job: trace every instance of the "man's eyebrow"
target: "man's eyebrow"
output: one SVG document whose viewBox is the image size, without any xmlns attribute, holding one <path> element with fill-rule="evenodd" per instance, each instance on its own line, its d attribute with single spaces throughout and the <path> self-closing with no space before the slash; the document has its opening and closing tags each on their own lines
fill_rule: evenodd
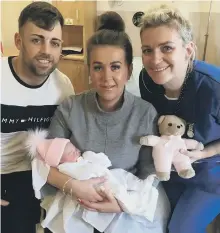
<svg viewBox="0 0 220 233">
<path fill-rule="evenodd" d="M 46 38 L 42 35 L 38 34 L 32 34 L 32 36 L 36 36 L 42 38 L 40 39 L 44 39 Z M 53 37 L 52 40 L 57 40 L 61 42 L 64 42 L 62 40 L 55 37 Z"/>
<path fill-rule="evenodd" d="M 113 65 L 111 64 L 117 64 L 118 63 L 122 64 L 122 62 L 120 61 L 114 61 L 109 64 Z M 95 61 L 94 60 L 93 64 L 100 64 L 101 66 L 102 62 L 96 61 Z"/>
</svg>

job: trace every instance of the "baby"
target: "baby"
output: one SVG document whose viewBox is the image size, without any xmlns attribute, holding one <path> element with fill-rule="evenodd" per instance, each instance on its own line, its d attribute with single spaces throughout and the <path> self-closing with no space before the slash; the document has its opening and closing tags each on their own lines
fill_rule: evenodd
<svg viewBox="0 0 220 233">
<path fill-rule="evenodd" d="M 156 175 L 150 175 L 146 180 L 141 180 L 132 174 L 122 169 L 108 169 L 111 165 L 110 159 L 103 153 L 96 153 L 89 151 L 82 153 L 71 143 L 69 139 L 60 138 L 50 139 L 46 139 L 47 133 L 46 131 L 29 132 L 28 140 L 26 144 L 32 161 L 32 168 L 33 186 L 36 193 L 39 192 L 46 182 L 47 178 L 49 171 L 49 167 L 56 167 L 62 173 L 66 174 L 71 177 L 78 180 L 86 180 L 95 177 L 105 176 L 107 179 L 106 184 L 102 186 L 102 190 L 107 185 L 117 200 L 123 211 L 130 214 L 146 217 L 149 221 L 153 221 L 154 215 L 156 209 L 158 196 L 158 191 L 155 186 L 156 180 Z M 78 203 L 75 198 L 64 194 L 60 191 L 57 191 L 56 195 L 46 208 L 47 214 L 41 226 L 49 228 L 53 233 L 60 232 L 57 227 L 57 223 L 58 219 L 62 219 L 62 231 L 67 232 L 73 232 L 72 226 L 74 225 L 74 232 L 93 233 L 93 227 L 102 232 L 105 231 L 112 221 L 116 214 L 112 213 L 100 213 L 87 210 L 81 207 Z M 45 165 L 46 165 L 48 172 L 45 172 Z M 41 198 L 37 194 L 36 198 Z"/>
</svg>

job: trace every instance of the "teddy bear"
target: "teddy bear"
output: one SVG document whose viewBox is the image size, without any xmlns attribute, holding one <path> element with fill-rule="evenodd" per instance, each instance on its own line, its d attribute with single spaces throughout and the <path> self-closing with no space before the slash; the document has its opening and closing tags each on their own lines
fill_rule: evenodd
<svg viewBox="0 0 220 233">
<path fill-rule="evenodd" d="M 152 154 L 157 175 L 158 179 L 162 181 L 166 181 L 170 179 L 170 174 L 172 166 L 173 165 L 177 172 L 180 177 L 185 178 L 191 178 L 195 176 L 195 172 L 191 164 L 190 158 L 185 155 L 180 153 L 180 149 L 187 150 L 203 150 L 204 148 L 203 144 L 193 139 L 186 139 L 181 137 L 185 134 L 186 126 L 186 122 L 182 119 L 174 115 L 163 115 L 159 117 L 158 122 L 159 132 L 161 136 L 150 135 L 141 137 L 140 142 L 141 145 L 149 146 L 153 146 Z"/>
</svg>

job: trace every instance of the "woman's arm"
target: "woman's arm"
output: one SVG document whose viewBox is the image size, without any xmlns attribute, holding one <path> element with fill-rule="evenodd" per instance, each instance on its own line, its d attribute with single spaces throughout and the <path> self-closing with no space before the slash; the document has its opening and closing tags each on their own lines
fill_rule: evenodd
<svg viewBox="0 0 220 233">
<path fill-rule="evenodd" d="M 180 152 L 185 155 L 189 157 L 190 157 L 191 162 L 194 162 L 201 159 L 205 159 L 216 155 L 220 154 L 220 140 L 218 140 L 216 141 L 211 143 L 204 148 L 205 149 L 200 151 L 198 150 L 194 150 L 190 151 L 186 150 L 181 150 Z M 220 159 L 219 160 L 220 162 Z"/>
<path fill-rule="evenodd" d="M 73 195 L 72 194 L 78 198 L 96 202 L 97 201 L 102 201 L 103 199 L 101 195 L 99 195 L 95 188 L 98 184 L 104 182 L 106 178 L 95 178 L 84 181 L 80 181 L 72 179 L 68 176 L 62 173 L 60 173 L 58 169 L 51 167 L 47 178 L 47 182 L 53 186 L 68 194 Z M 70 138 L 71 134 L 71 130 L 69 128 L 69 124 L 71 116 L 72 107 L 74 102 L 74 95 L 65 100 L 56 110 L 51 122 L 49 129 L 49 134 L 48 138 L 53 138 L 57 137 L 64 138 Z"/>
<path fill-rule="evenodd" d="M 118 213 L 123 212 L 122 208 L 121 208 L 116 199 L 110 190 L 107 190 L 103 189 L 105 190 L 100 190 L 100 192 L 104 198 L 105 199 L 101 202 L 90 202 L 85 200 L 81 200 L 80 203 L 83 207 L 89 210 L 101 212 L 106 213 Z"/>
<path fill-rule="evenodd" d="M 216 155 L 220 155 L 220 108 L 219 106 L 219 109 L 215 110 L 217 112 L 216 117 L 216 124 L 215 128 L 216 132 L 218 132 L 219 139 L 218 139 L 215 141 L 211 142 L 207 145 L 205 147 L 203 150 L 199 151 L 194 150 L 190 151 L 185 150 L 181 150 L 181 153 L 190 157 L 192 163 L 198 160 L 203 159 L 209 158 Z M 220 99 L 218 102 L 219 104 L 220 105 Z M 213 108 L 215 107 L 216 109 L 216 106 L 213 106 Z M 220 162 L 220 159 L 219 160 Z"/>
<path fill-rule="evenodd" d="M 218 107 L 219 105 L 218 111 L 217 109 L 216 120 L 216 132 L 218 132 L 218 136 L 219 136 L 218 140 L 214 141 L 210 143 L 204 148 L 203 153 L 204 151 L 203 158 L 208 158 L 214 156 L 218 154 L 220 154 L 220 99 L 218 99 L 217 104 Z M 220 91 L 219 88 L 215 91 Z M 213 108 L 216 108 L 216 106 L 213 105 Z"/>
<path fill-rule="evenodd" d="M 105 182 L 105 178 L 102 177 L 98 178 L 93 178 L 88 180 L 82 181 L 76 180 L 64 174 L 59 172 L 56 168 L 51 167 L 50 170 L 47 180 L 48 183 L 55 187 L 59 189 L 66 194 L 69 194 L 74 196 L 79 199 L 83 199 L 87 201 L 92 202 L 102 201 L 103 197 L 96 191 L 96 186 L 97 186 L 101 183 Z"/>
<path fill-rule="evenodd" d="M 205 158 L 211 157 L 215 155 L 220 154 L 220 139 L 216 141 L 211 143 L 210 144 L 206 146 L 204 150 L 205 154 L 204 153 Z"/>
</svg>

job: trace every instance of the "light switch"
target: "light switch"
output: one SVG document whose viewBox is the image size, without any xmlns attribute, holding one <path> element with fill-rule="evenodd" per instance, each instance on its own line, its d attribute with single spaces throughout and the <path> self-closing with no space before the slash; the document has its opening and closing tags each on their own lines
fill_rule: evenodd
<svg viewBox="0 0 220 233">
<path fill-rule="evenodd" d="M 64 23 L 66 25 L 73 25 L 74 20 L 71 18 L 65 18 Z"/>
</svg>

